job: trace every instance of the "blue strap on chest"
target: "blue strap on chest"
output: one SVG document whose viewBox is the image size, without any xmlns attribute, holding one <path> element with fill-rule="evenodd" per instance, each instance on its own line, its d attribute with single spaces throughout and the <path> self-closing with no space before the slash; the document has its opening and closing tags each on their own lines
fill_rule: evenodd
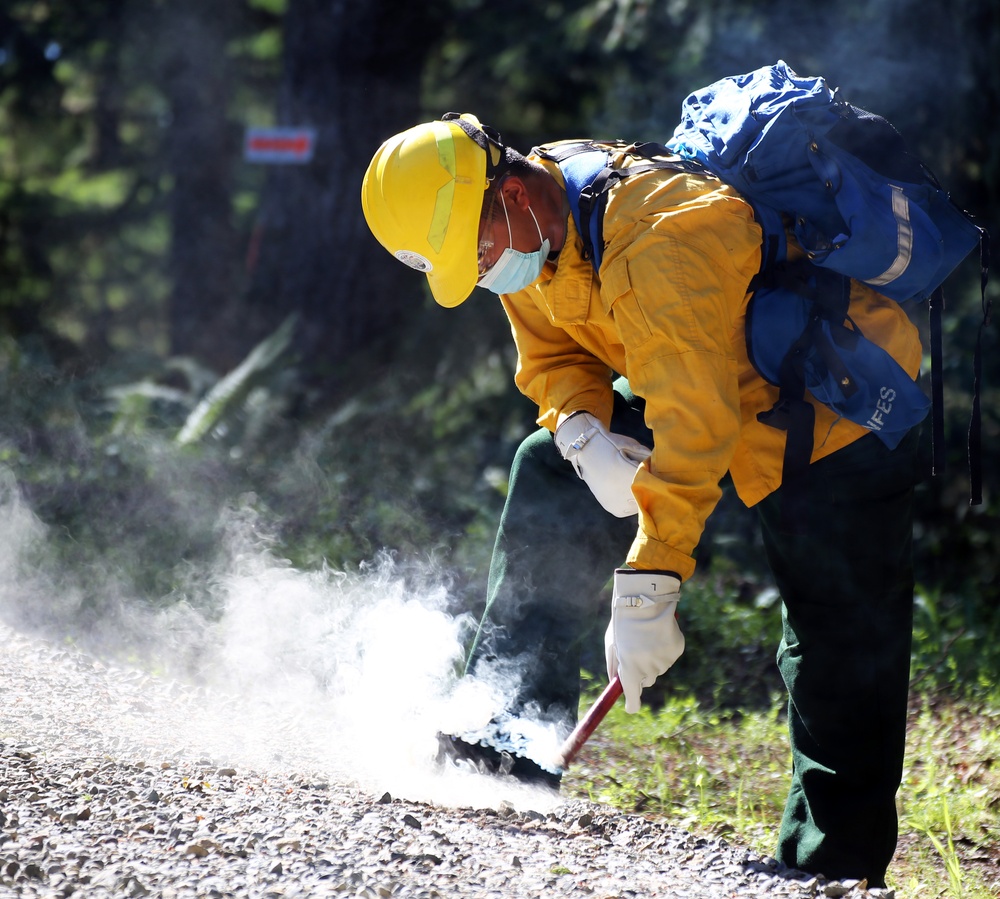
<svg viewBox="0 0 1000 899">
<path fill-rule="evenodd" d="M 573 219 L 584 242 L 584 257 L 593 261 L 595 271 L 599 269 L 603 251 L 603 214 L 594 215 L 594 204 L 602 195 L 595 183 L 603 172 L 610 167 L 610 154 L 607 149 L 593 148 L 591 144 L 583 144 L 581 148 L 561 158 L 555 159 L 563 176 Z"/>
</svg>

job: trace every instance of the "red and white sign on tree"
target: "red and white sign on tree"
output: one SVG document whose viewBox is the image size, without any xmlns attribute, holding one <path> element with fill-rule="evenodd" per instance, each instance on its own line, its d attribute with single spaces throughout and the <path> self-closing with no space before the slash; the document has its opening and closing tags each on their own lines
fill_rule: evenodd
<svg viewBox="0 0 1000 899">
<path fill-rule="evenodd" d="M 315 130 L 311 128 L 300 128 L 251 128 L 247 130 L 244 145 L 244 158 L 249 162 L 271 164 L 304 164 L 312 159 L 315 143 Z"/>
</svg>

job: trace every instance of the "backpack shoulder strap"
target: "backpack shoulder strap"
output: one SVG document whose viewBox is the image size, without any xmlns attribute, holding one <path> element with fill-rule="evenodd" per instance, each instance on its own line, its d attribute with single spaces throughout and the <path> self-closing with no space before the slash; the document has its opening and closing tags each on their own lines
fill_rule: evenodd
<svg viewBox="0 0 1000 899">
<path fill-rule="evenodd" d="M 611 168 L 611 153 L 614 145 L 595 141 L 569 141 L 556 144 L 532 148 L 533 154 L 556 163 L 563 177 L 568 200 L 573 218 L 584 244 L 584 258 L 592 260 L 596 271 L 600 263 L 600 253 L 603 248 L 602 233 L 602 215 L 593 216 L 595 198 L 594 185 L 600 179 L 602 187 L 606 181 Z"/>
<path fill-rule="evenodd" d="M 595 271 L 600 269 L 603 251 L 603 222 L 608 192 L 614 185 L 630 176 L 654 170 L 671 169 L 711 175 L 710 171 L 697 161 L 676 156 L 662 144 L 648 143 L 627 144 L 622 141 L 604 141 L 583 140 L 562 142 L 533 148 L 532 154 L 557 163 L 563 176 L 568 199 L 573 217 L 584 244 L 584 258 L 591 260 Z M 614 166 L 612 160 L 613 154 L 622 151 L 645 158 L 642 162 L 623 167 Z"/>
</svg>

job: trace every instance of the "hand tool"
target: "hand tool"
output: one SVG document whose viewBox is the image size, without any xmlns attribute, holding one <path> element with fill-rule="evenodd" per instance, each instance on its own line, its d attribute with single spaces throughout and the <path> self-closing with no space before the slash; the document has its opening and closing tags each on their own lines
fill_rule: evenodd
<svg viewBox="0 0 1000 899">
<path fill-rule="evenodd" d="M 567 769 L 584 744 L 601 722 L 623 692 L 620 680 L 616 675 L 563 743 L 555 759 L 555 765 L 563 771 Z"/>
</svg>

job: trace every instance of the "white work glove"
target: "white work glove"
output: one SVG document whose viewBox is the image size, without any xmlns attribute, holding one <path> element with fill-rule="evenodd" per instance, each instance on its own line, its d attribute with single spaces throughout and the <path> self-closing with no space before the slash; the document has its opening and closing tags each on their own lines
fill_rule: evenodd
<svg viewBox="0 0 1000 899">
<path fill-rule="evenodd" d="M 670 668 L 683 653 L 685 642 L 676 617 L 680 580 L 672 574 L 629 569 L 616 569 L 614 576 L 614 584 L 611 621 L 606 632 L 605 645 L 609 680 L 618 674 L 623 688 L 628 713 L 638 712 L 641 705 L 640 697 L 643 688 L 652 686 L 656 679 Z"/>
<path fill-rule="evenodd" d="M 576 412 L 563 421 L 555 431 L 555 442 L 563 458 L 572 464 L 579 477 L 585 481 L 593 494 L 606 510 L 617 517 L 627 517 L 638 513 L 638 506 L 630 488 L 638 465 L 651 455 L 651 450 L 631 437 L 610 432 L 595 416 L 585 412 Z"/>
</svg>

